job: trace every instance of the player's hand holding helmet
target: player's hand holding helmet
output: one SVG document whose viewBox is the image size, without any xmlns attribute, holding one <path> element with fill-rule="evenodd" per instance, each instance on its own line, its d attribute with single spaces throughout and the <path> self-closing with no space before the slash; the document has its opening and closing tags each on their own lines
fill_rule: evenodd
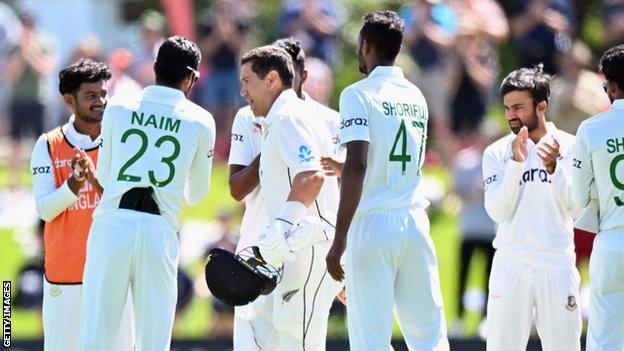
<svg viewBox="0 0 624 351">
<path fill-rule="evenodd" d="M 286 240 L 286 236 L 291 225 L 280 219 L 276 219 L 273 223 L 262 230 L 258 236 L 258 245 L 262 258 L 269 264 L 275 266 L 280 266 L 283 262 L 292 261 L 295 257 L 291 251 Z"/>
</svg>

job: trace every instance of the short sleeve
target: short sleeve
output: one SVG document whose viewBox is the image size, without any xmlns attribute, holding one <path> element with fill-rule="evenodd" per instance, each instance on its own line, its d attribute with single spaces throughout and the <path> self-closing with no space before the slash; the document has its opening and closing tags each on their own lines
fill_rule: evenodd
<svg viewBox="0 0 624 351">
<path fill-rule="evenodd" d="M 274 145 L 279 154 L 290 169 L 293 176 L 301 172 L 308 171 L 316 171 L 321 170 L 320 159 L 320 149 L 313 135 L 310 125 L 289 117 L 279 120 L 276 130 L 278 137 L 274 138 Z"/>
<path fill-rule="evenodd" d="M 237 165 L 246 166 L 252 163 L 255 157 L 253 150 L 251 129 L 254 127 L 250 118 L 249 119 L 244 110 L 239 110 L 234 119 L 232 127 L 230 152 L 228 162 L 229 165 Z"/>
<path fill-rule="evenodd" d="M 340 135 L 341 143 L 345 144 L 351 141 L 365 141 L 370 142 L 369 121 L 369 104 L 364 93 L 354 89 L 347 89 L 341 93 L 339 105 L 340 109 Z"/>
</svg>

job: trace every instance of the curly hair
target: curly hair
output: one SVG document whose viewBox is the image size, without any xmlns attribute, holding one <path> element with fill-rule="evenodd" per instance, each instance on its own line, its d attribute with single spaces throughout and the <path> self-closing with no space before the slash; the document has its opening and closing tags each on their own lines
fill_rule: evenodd
<svg viewBox="0 0 624 351">
<path fill-rule="evenodd" d="M 105 63 L 99 62 L 89 59 L 79 59 L 79 60 L 67 67 L 66 67 L 59 72 L 59 91 L 61 95 L 68 94 L 74 94 L 79 88 L 82 83 L 92 83 L 104 80 L 109 80 L 111 77 L 111 72 Z"/>
<path fill-rule="evenodd" d="M 362 18 L 363 25 L 360 31 L 360 36 L 361 40 L 365 40 L 371 44 L 379 58 L 385 61 L 394 61 L 400 50 L 403 39 L 403 34 L 405 26 L 404 21 L 399 17 L 397 13 L 393 11 L 386 10 L 368 13 Z"/>
<path fill-rule="evenodd" d="M 619 89 L 624 89 L 624 45 L 618 45 L 607 50 L 603 55 L 600 61 L 600 72 L 604 75 L 606 79 L 610 81 L 615 82 Z"/>
<path fill-rule="evenodd" d="M 510 73 L 503 81 L 500 88 L 501 98 L 513 91 L 529 91 L 535 105 L 543 101 L 548 102 L 550 94 L 550 75 L 543 71 L 543 64 L 539 64 L 531 68 L 521 68 Z"/>
</svg>

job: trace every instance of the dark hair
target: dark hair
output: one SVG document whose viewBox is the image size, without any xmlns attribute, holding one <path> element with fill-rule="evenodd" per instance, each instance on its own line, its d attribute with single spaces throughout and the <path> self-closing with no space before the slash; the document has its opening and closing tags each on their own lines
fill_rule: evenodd
<svg viewBox="0 0 624 351">
<path fill-rule="evenodd" d="M 513 91 L 529 91 L 535 105 L 543 101 L 548 102 L 550 94 L 550 75 L 543 71 L 543 64 L 539 64 L 531 68 L 521 68 L 510 73 L 503 81 L 500 88 L 501 98 Z"/>
<path fill-rule="evenodd" d="M 165 40 L 159 49 L 154 67 L 156 82 L 169 86 L 174 87 L 178 85 L 190 74 L 198 71 L 201 58 L 201 54 L 198 47 L 193 41 L 181 36 L 172 36 Z"/>
<path fill-rule="evenodd" d="M 301 47 L 301 42 L 298 40 L 291 37 L 287 38 L 280 39 L 274 42 L 274 45 L 278 46 L 284 50 L 290 55 L 295 69 L 296 69 L 300 72 L 303 72 L 305 65 L 305 54 Z"/>
<path fill-rule="evenodd" d="M 89 59 L 80 59 L 69 66 L 66 67 L 59 72 L 59 91 L 61 95 L 75 93 L 83 82 L 92 83 L 102 80 L 109 80 L 111 77 L 111 73 L 105 63 L 99 62 Z"/>
<path fill-rule="evenodd" d="M 386 10 L 373 12 L 366 14 L 363 18 L 363 25 L 360 31 L 361 40 L 365 40 L 372 45 L 378 58 L 385 61 L 394 61 L 400 50 L 403 38 L 404 25 L 404 21 L 393 11 Z"/>
<path fill-rule="evenodd" d="M 286 51 L 278 46 L 269 45 L 252 49 L 243 55 L 240 61 L 241 66 L 251 61 L 251 70 L 258 75 L 261 79 L 265 78 L 268 73 L 273 70 L 277 71 L 283 84 L 288 87 L 292 87 L 294 72 L 292 59 Z"/>
<path fill-rule="evenodd" d="M 610 81 L 615 82 L 619 89 L 624 89 L 624 45 L 619 45 L 609 49 L 605 52 L 601 58 L 600 63 L 600 72 L 604 75 L 606 79 Z"/>
</svg>

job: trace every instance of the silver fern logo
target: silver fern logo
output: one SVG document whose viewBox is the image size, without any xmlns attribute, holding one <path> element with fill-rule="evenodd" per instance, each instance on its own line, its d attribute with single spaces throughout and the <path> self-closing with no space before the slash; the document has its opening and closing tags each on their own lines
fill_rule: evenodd
<svg viewBox="0 0 624 351">
<path fill-rule="evenodd" d="M 283 293 L 282 296 L 283 303 L 285 303 L 289 302 L 292 298 L 299 290 L 300 289 L 297 289 L 293 290 Z"/>
</svg>

